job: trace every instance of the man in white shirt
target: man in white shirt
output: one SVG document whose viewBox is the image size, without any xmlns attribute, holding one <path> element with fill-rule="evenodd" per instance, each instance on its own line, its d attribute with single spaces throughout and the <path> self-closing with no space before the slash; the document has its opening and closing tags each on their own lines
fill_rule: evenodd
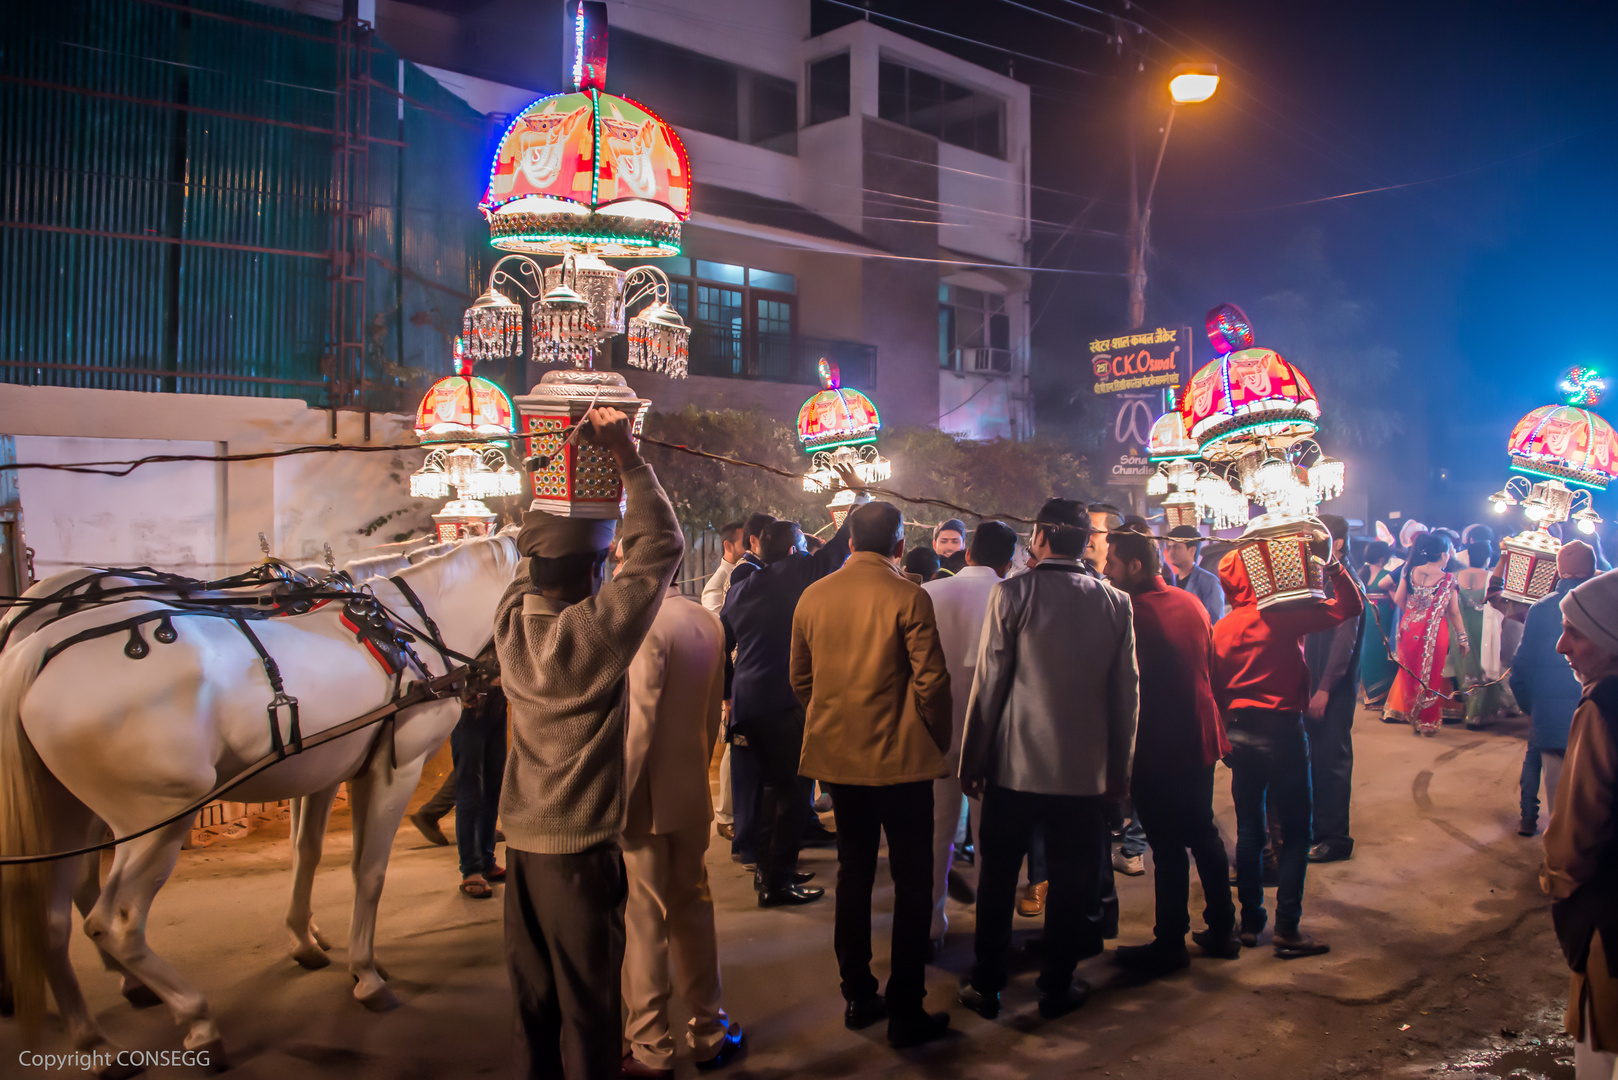
<svg viewBox="0 0 1618 1080">
<path fill-rule="evenodd" d="M 962 730 L 964 726 L 990 592 L 1007 573 L 1019 542 L 1014 529 L 1000 521 L 985 521 L 975 531 L 964 566 L 957 574 L 922 585 L 932 600 L 938 633 L 952 687 L 953 730 L 950 748 L 946 756 L 950 774 L 934 783 L 933 913 L 930 932 L 935 956 L 948 930 L 945 901 L 963 795 L 958 773 Z"/>
<path fill-rule="evenodd" d="M 744 523 L 730 522 L 721 527 L 722 560 L 703 588 L 701 599 L 702 606 L 717 616 L 721 611 L 731 583 L 733 572 L 745 553 Z M 719 835 L 726 840 L 733 839 L 734 824 L 730 744 L 727 739 L 720 764 L 720 804 L 716 811 Z"/>
<path fill-rule="evenodd" d="M 743 555 L 743 522 L 732 522 L 724 525 L 720 531 L 722 547 L 722 560 L 705 585 L 701 597 L 702 606 L 717 616 L 722 610 L 724 599 L 729 587 L 733 571 Z"/>
</svg>

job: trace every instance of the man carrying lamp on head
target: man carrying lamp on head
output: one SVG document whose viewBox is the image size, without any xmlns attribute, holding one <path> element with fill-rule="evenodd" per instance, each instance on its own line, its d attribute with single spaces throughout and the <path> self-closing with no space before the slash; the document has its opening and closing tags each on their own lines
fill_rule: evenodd
<svg viewBox="0 0 1618 1080">
<path fill-rule="evenodd" d="M 528 511 L 517 544 L 530 566 L 509 588 L 496 609 L 495 640 L 510 709 L 512 741 L 499 810 L 508 840 L 505 940 L 516 1013 L 513 1071 L 519 1077 L 591 1080 L 618 1075 L 621 1067 L 621 972 L 624 954 L 626 878 L 619 838 L 625 807 L 626 674 L 654 620 L 683 557 L 684 542 L 672 505 L 632 440 L 628 416 L 605 406 L 588 411 L 578 438 L 608 451 L 619 469 L 627 498 L 621 568 L 610 582 L 603 573 L 615 523 Z"/>
</svg>

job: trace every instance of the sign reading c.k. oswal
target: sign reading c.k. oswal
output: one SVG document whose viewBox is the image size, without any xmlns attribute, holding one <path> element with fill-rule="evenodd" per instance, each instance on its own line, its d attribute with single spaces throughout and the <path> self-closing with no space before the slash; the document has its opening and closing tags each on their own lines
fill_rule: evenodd
<svg viewBox="0 0 1618 1080">
<path fill-rule="evenodd" d="M 1091 341 L 1089 345 L 1091 366 L 1094 377 L 1093 392 L 1099 394 L 1160 389 L 1176 392 L 1189 381 L 1191 364 L 1191 332 L 1188 327 L 1176 330 L 1160 327 Z"/>
</svg>

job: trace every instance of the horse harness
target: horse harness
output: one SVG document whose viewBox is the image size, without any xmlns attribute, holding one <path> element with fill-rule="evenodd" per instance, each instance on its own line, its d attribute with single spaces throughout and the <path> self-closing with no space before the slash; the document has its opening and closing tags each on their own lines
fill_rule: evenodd
<svg viewBox="0 0 1618 1080">
<path fill-rule="evenodd" d="M 49 647 L 41 662 L 41 667 L 74 644 L 128 632 L 123 652 L 132 660 L 142 660 L 152 652 L 141 628 L 155 622 L 152 637 L 161 644 L 172 644 L 179 638 L 173 619 L 189 616 L 229 619 L 258 655 L 274 695 L 267 707 L 273 761 L 304 750 L 298 699 L 287 694 L 280 668 L 251 626 L 255 622 L 310 613 L 337 599 L 343 602 L 338 620 L 392 680 L 390 704 L 405 701 L 402 681 L 407 667 L 420 674 L 418 687 L 434 688 L 423 700 L 439 697 L 436 686 L 445 676 L 435 678 L 412 646 L 418 636 L 398 626 L 399 619 L 366 588 L 355 590 L 346 573 L 338 572 L 319 582 L 265 563 L 246 573 L 208 583 L 144 568 L 102 570 L 45 597 L 27 599 L 35 609 L 57 603 L 60 608 L 45 625 L 92 606 L 134 599 L 153 599 L 166 607 L 82 630 Z M 426 626 L 425 636 L 449 669 L 455 659 L 474 666 L 476 662 L 448 648 L 414 590 L 399 576 L 388 578 Z M 269 585 L 269 591 L 257 595 L 199 596 Z M 104 587 L 107 578 L 133 579 L 143 584 Z M 0 648 L 8 640 L 15 621 L 0 631 Z M 391 729 L 399 708 L 380 718 Z M 173 599 L 158 599 L 153 593 L 174 592 Z M 282 734 L 282 712 L 286 713 L 286 736 Z"/>
</svg>

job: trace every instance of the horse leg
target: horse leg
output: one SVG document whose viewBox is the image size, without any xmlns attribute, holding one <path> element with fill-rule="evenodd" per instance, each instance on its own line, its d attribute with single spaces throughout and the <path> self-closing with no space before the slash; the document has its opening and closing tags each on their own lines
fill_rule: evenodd
<svg viewBox="0 0 1618 1080">
<path fill-rule="evenodd" d="M 338 785 L 334 786 L 292 801 L 294 853 L 293 888 L 286 922 L 292 937 L 291 957 L 302 967 L 313 971 L 331 964 L 326 952 L 330 947 L 312 920 L 312 884 L 321 858 L 324 837 Z"/>
<path fill-rule="evenodd" d="M 85 857 L 83 873 L 78 877 L 72 891 L 72 904 L 82 915 L 88 917 L 102 893 L 101 874 L 103 866 L 110 864 L 112 852 L 102 852 Z M 162 1005 L 161 999 L 121 965 L 104 949 L 98 946 L 97 953 L 105 970 L 121 976 L 120 992 L 133 1008 L 140 1009 Z M 111 837 L 107 829 L 98 821 L 86 843 L 99 843 Z"/>
<path fill-rule="evenodd" d="M 366 770 L 349 782 L 353 819 L 354 850 L 351 864 L 356 888 L 350 938 L 350 972 L 356 982 L 354 997 L 372 1011 L 384 1011 L 398 1006 L 398 1000 L 385 983 L 385 975 L 375 962 L 374 947 L 376 916 L 392 844 L 409 799 L 418 783 L 424 759 L 396 769 L 391 767 L 386 753 L 377 753 Z"/>
<path fill-rule="evenodd" d="M 222 1042 L 204 996 L 187 982 L 171 965 L 150 949 L 145 936 L 150 906 L 158 890 L 172 873 L 191 823 L 189 818 L 119 846 L 106 886 L 84 924 L 87 935 L 112 956 L 116 962 L 150 988 L 168 1005 L 178 1023 L 188 1028 L 183 1045 L 188 1050 L 209 1052 L 211 1068 L 220 1069 L 227 1065 Z"/>
<path fill-rule="evenodd" d="M 91 881 L 99 893 L 99 858 L 93 855 L 83 860 L 62 860 L 53 867 L 47 919 L 48 936 L 46 978 L 75 1049 L 81 1052 L 115 1055 L 119 1048 L 109 1040 L 92 1015 L 72 968 L 69 952 L 73 920 L 73 906 L 86 894 L 85 880 Z M 141 1067 L 109 1065 L 100 1071 L 103 1080 L 132 1076 L 141 1071 Z M 122 970 L 116 962 L 102 952 L 103 961 L 110 970 Z M 91 843 L 100 838 L 104 830 L 98 822 Z M 149 994 L 144 985 L 136 980 L 133 985 Z M 133 977 L 126 975 L 126 987 Z"/>
</svg>

